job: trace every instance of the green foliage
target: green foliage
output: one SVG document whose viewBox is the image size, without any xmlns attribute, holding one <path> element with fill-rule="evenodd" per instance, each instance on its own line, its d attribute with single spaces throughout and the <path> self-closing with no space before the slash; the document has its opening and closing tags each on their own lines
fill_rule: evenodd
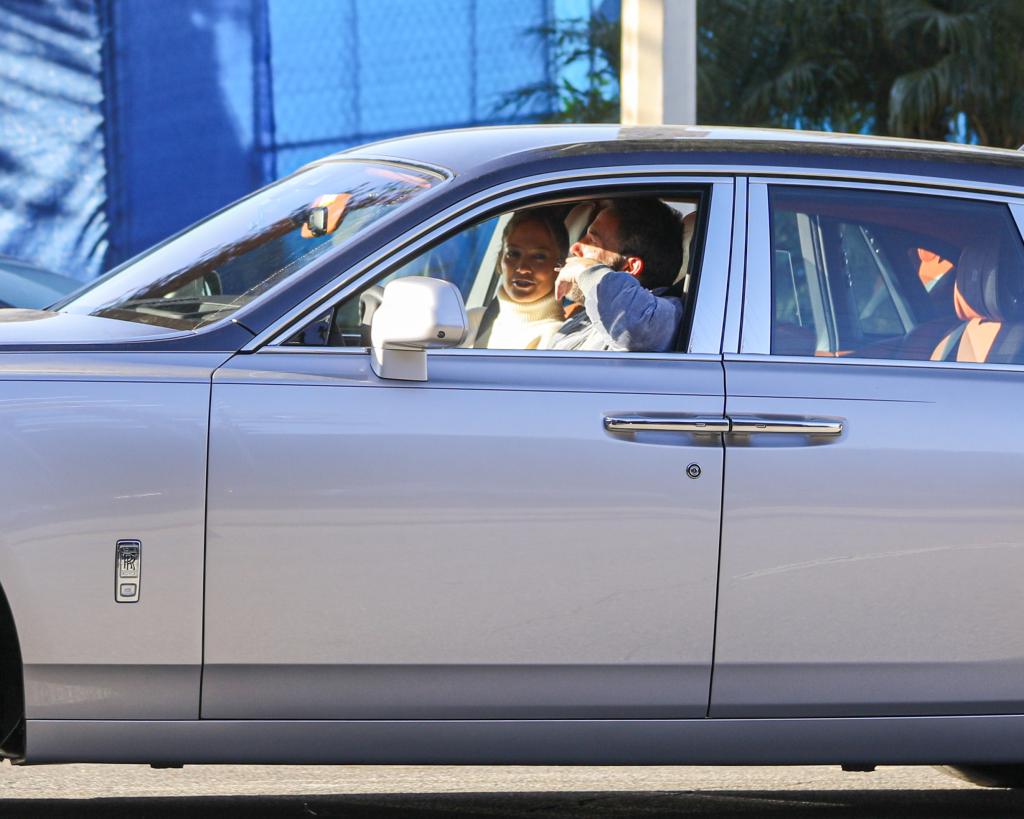
<svg viewBox="0 0 1024 819">
<path fill-rule="evenodd" d="M 539 83 L 516 90 L 502 98 L 497 108 L 499 112 L 521 113 L 539 102 L 543 104 L 555 103 L 543 121 L 560 123 L 579 122 L 617 122 L 619 118 L 619 61 L 621 37 L 619 23 L 596 13 L 593 17 L 562 20 L 555 24 L 528 29 L 523 35 L 547 48 L 552 81 Z M 566 78 L 566 73 L 579 77 L 576 82 Z"/>
<path fill-rule="evenodd" d="M 701 0 L 699 7 L 699 119 L 704 122 L 827 129 L 937 139 L 962 139 L 1013 148 L 1024 142 L 1024 99 L 1019 91 L 1024 83 L 1024 4 L 1018 0 L 794 0 Z"/>
<path fill-rule="evenodd" d="M 1024 142 L 1024 0 L 698 0 L 698 120 L 703 123 L 806 128 L 938 139 L 959 139 L 1015 149 Z M 550 121 L 606 122 L 618 120 L 619 25 L 597 16 L 533 30 L 527 34 L 548 45 L 554 75 L 573 65 L 586 78 L 582 83 L 540 84 L 508 95 L 502 108 L 520 110 L 540 99 L 557 101 Z"/>
</svg>

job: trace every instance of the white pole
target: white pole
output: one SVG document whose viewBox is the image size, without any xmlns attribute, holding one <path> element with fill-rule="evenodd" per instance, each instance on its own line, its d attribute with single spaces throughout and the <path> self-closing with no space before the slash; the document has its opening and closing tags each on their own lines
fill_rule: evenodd
<svg viewBox="0 0 1024 819">
<path fill-rule="evenodd" d="M 620 85 L 621 95 L 621 121 L 625 125 L 694 124 L 696 120 L 696 0 L 621 0 L 622 54 Z"/>
</svg>

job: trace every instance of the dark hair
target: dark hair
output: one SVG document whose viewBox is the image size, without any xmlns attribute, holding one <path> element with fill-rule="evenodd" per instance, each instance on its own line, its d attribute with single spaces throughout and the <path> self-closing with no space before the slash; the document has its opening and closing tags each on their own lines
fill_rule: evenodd
<svg viewBox="0 0 1024 819">
<path fill-rule="evenodd" d="M 682 219 L 678 213 L 658 199 L 652 198 L 620 198 L 608 200 L 607 208 L 618 218 L 619 247 L 617 252 L 624 256 L 635 256 L 643 259 L 644 267 L 639 281 L 649 289 L 672 286 L 680 271 L 683 255 L 683 232 Z"/>
<path fill-rule="evenodd" d="M 560 261 L 568 256 L 569 248 L 568 233 L 563 220 L 556 209 L 547 207 L 536 207 L 515 212 L 504 228 L 502 235 L 503 247 L 514 229 L 525 222 L 535 221 L 541 223 L 548 231 L 557 249 L 557 257 Z"/>
</svg>

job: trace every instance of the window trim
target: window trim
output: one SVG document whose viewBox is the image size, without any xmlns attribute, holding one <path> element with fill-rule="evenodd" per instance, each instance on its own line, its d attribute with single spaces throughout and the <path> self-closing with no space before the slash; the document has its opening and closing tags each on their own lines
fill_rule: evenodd
<svg viewBox="0 0 1024 819">
<path fill-rule="evenodd" d="M 747 176 L 740 176 L 735 179 L 734 197 L 733 230 L 730 252 L 728 277 L 729 281 L 722 338 L 722 353 L 736 353 L 739 349 L 740 335 L 746 283 L 746 247 L 748 239 L 749 221 L 749 185 Z"/>
<path fill-rule="evenodd" d="M 710 187 L 711 193 L 704 247 L 700 251 L 701 270 L 697 280 L 697 300 L 694 306 L 688 346 L 685 351 L 660 354 L 670 358 L 686 355 L 721 355 L 723 327 L 730 271 L 722 267 L 720 259 L 732 257 L 735 181 L 731 174 L 688 173 L 684 169 L 644 167 L 594 170 L 586 174 L 558 177 L 550 175 L 517 181 L 485 190 L 425 222 L 412 232 L 385 246 L 362 262 L 352 271 L 347 271 L 298 305 L 245 345 L 241 352 L 283 349 L 286 341 L 307 322 L 358 292 L 373 280 L 406 263 L 438 242 L 497 212 L 513 209 L 524 200 L 542 198 L 569 199 L 592 192 L 657 190 L 668 197 L 672 189 L 693 186 Z M 492 354 L 496 351 L 466 349 L 457 354 Z M 615 353 L 596 351 L 600 356 L 615 356 Z M 364 348 L 347 348 L 363 354 Z M 622 353 L 629 358 L 638 353 Z M 326 348 L 335 351 L 346 348 Z"/>
<path fill-rule="evenodd" d="M 1007 206 L 1024 244 L 1024 206 L 1019 197 L 1005 194 L 876 182 L 869 184 L 834 179 L 806 178 L 786 178 L 759 176 L 750 178 L 748 193 L 749 209 L 747 239 L 745 258 L 746 271 L 738 355 L 729 360 L 742 361 L 769 361 L 813 363 L 821 365 L 920 366 L 948 369 L 979 369 L 1024 372 L 1024 365 L 964 362 L 942 362 L 901 359 L 880 359 L 846 356 L 842 357 L 771 355 L 772 312 L 770 264 L 771 252 L 769 189 L 795 186 L 906 194 L 1002 204 Z"/>
<path fill-rule="evenodd" d="M 535 350 L 456 348 L 439 348 L 427 350 L 428 357 L 459 357 L 520 358 L 529 360 L 548 359 L 566 360 L 597 359 L 606 360 L 610 359 L 656 361 L 677 361 L 684 359 L 689 362 L 721 363 L 720 353 L 652 352 L 634 352 L 579 350 Z M 368 356 L 366 348 L 357 347 L 291 346 L 266 346 L 258 352 L 263 355 L 277 355 Z"/>
<path fill-rule="evenodd" d="M 986 372 L 1002 371 L 1024 374 L 1024 364 L 985 363 L 899 359 L 870 359 L 847 356 L 839 357 L 824 357 L 781 355 L 768 355 L 757 353 L 726 354 L 723 358 L 726 363 L 793 364 L 806 364 L 844 366 L 863 366 L 909 368 L 947 369 L 978 372 L 980 367 Z"/>
</svg>

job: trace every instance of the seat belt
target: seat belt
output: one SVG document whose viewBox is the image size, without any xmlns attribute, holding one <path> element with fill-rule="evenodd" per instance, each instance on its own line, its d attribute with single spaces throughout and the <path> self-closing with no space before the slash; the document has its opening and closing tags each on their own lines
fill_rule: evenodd
<svg viewBox="0 0 1024 819">
<path fill-rule="evenodd" d="M 475 348 L 485 348 L 489 340 L 493 325 L 500 309 L 500 304 L 496 295 L 487 306 L 481 318 L 477 334 L 472 346 Z"/>
</svg>

